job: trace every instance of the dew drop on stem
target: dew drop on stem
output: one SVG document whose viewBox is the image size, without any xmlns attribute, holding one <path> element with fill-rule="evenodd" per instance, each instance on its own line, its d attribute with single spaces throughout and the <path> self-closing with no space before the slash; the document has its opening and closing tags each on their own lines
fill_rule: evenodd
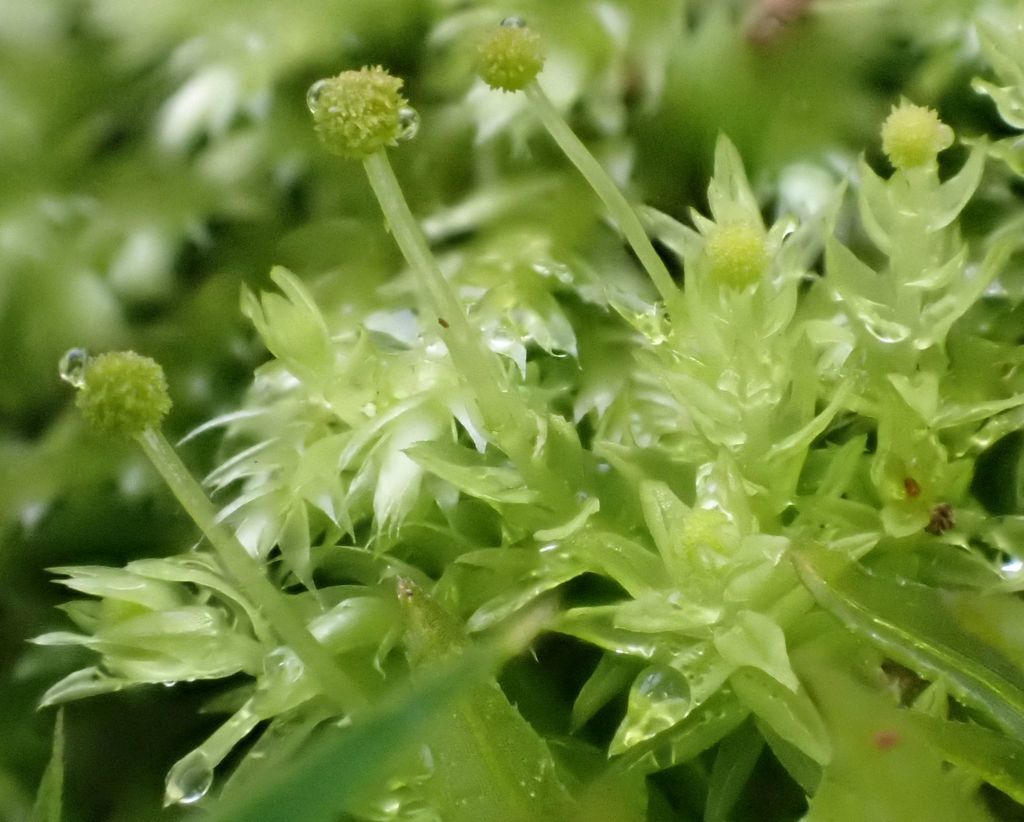
<svg viewBox="0 0 1024 822">
<path fill-rule="evenodd" d="M 526 28 L 527 24 L 523 17 L 516 15 L 506 17 L 502 20 L 500 26 L 508 28 Z"/>
<path fill-rule="evenodd" d="M 197 802 L 204 797 L 211 787 L 213 779 L 213 769 L 206 754 L 200 750 L 195 750 L 177 762 L 171 769 L 167 777 L 165 795 L 165 806 L 174 804 L 187 805 Z"/>
<path fill-rule="evenodd" d="M 61 379 L 76 388 L 83 388 L 85 381 L 85 371 L 90 359 L 88 351 L 83 348 L 72 348 L 63 355 L 59 364 L 59 372 Z"/>
</svg>

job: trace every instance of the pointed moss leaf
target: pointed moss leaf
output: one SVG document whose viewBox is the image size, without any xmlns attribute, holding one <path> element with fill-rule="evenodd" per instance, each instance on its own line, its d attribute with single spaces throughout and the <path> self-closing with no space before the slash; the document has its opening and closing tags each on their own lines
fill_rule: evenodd
<svg viewBox="0 0 1024 822">
<path fill-rule="evenodd" d="M 537 495 L 535 491 L 527 487 L 518 471 L 510 466 L 496 465 L 488 458 L 475 451 L 449 443 L 439 442 L 422 442 L 404 450 L 407 455 L 426 470 L 450 483 L 469 496 L 497 504 L 528 504 L 537 500 Z"/>
<path fill-rule="evenodd" d="M 943 718 L 913 713 L 911 721 L 947 761 L 972 773 L 1007 794 L 1019 803 L 1024 804 L 1024 741 L 972 723 L 951 721 Z"/>
<path fill-rule="evenodd" d="M 753 722 L 748 721 L 723 740 L 718 749 L 709 780 L 704 819 L 708 822 L 727 822 L 731 817 L 731 813 L 752 772 L 764 746 L 764 740 Z"/>
<path fill-rule="evenodd" d="M 580 690 L 573 704 L 571 714 L 571 725 L 573 731 L 579 730 L 600 710 L 617 695 L 624 690 L 635 677 L 635 666 L 626 661 L 611 654 L 604 654 L 596 667 Z"/>
<path fill-rule="evenodd" d="M 794 781 L 809 797 L 815 793 L 822 779 L 823 767 L 798 747 L 775 732 L 773 728 L 762 720 L 756 718 L 756 726 L 776 759 Z"/>
<path fill-rule="evenodd" d="M 1019 88 L 1011 87 L 1002 87 L 983 80 L 977 79 L 971 84 L 975 91 L 988 97 L 992 100 L 999 112 L 1000 117 L 1009 125 L 1018 129 L 1024 129 L 1024 99 Z"/>
<path fill-rule="evenodd" d="M 922 330 L 915 344 L 921 349 L 944 342 L 953 324 L 974 305 L 997 276 L 1002 272 L 1007 261 L 1015 249 L 1015 239 L 1005 237 L 989 246 L 980 264 L 968 267 L 948 290 L 940 298 L 929 304 L 922 311 L 919 326 Z"/>
<path fill-rule="evenodd" d="M 967 160 L 957 174 L 940 185 L 937 191 L 928 198 L 928 231 L 936 232 L 952 224 L 959 216 L 977 189 L 984 171 L 988 145 L 985 139 L 977 141 L 972 147 Z"/>
<path fill-rule="evenodd" d="M 918 717 L 912 712 L 898 708 L 887 691 L 879 684 L 870 686 L 860 677 L 833 659 L 806 671 L 808 681 L 825 718 L 834 748 L 834 756 L 824 771 L 821 783 L 810 801 L 808 822 L 831 822 L 850 819 L 879 820 L 919 819 L 940 822 L 981 822 L 992 818 L 983 810 L 974 791 L 964 791 L 962 775 L 946 767 L 943 752 L 917 727 Z"/>
<path fill-rule="evenodd" d="M 635 599 L 611 606 L 597 606 L 589 610 L 596 612 L 605 607 L 609 608 L 614 626 L 637 632 L 676 632 L 699 637 L 707 637 L 711 626 L 718 622 L 722 613 L 720 608 L 705 607 L 688 599 L 678 591 L 658 591 L 645 594 Z"/>
<path fill-rule="evenodd" d="M 54 732 L 51 757 L 43 774 L 30 817 L 28 822 L 61 822 L 63 815 L 63 790 L 65 763 L 64 715 L 62 709 L 57 712 Z"/>
<path fill-rule="evenodd" d="M 58 580 L 59 583 L 73 590 L 103 598 L 133 603 L 155 611 L 179 606 L 185 599 L 180 589 L 160 581 L 150 580 L 141 580 L 127 569 L 92 566 L 80 566 L 76 567 L 57 567 L 49 569 L 53 573 L 67 575 L 68 579 Z"/>
<path fill-rule="evenodd" d="M 313 590 L 312 568 L 310 561 L 310 544 L 309 521 L 305 503 L 301 500 L 295 500 L 285 518 L 278 539 L 282 557 L 289 568 L 307 589 Z"/>
<path fill-rule="evenodd" d="M 350 728 L 328 728 L 291 760 L 244 794 L 237 792 L 216 809 L 213 818 L 216 822 L 282 822 L 301 818 L 307 822 L 328 821 L 370 799 L 384 788 L 386 782 L 408 755 L 423 745 L 433 728 L 444 722 L 455 702 L 489 676 L 496 661 L 492 653 L 475 652 L 452 658 L 413 685 L 381 701 L 372 713 L 355 718 Z"/>
<path fill-rule="evenodd" d="M 759 669 L 753 668 L 744 668 L 732 673 L 730 683 L 740 701 L 753 713 L 776 733 L 819 764 L 827 764 L 831 756 L 831 745 L 825 725 L 815 705 L 804 690 L 792 691 Z"/>
<path fill-rule="evenodd" d="M 738 700 L 729 688 L 720 691 L 678 723 L 665 731 L 650 738 L 622 754 L 612 767 L 624 769 L 635 768 L 648 773 L 664 770 L 689 761 L 710 748 L 736 729 L 749 716 L 749 712 Z"/>
<path fill-rule="evenodd" d="M 897 661 L 917 671 L 926 678 L 942 678 L 956 698 L 968 705 L 987 714 L 1011 735 L 1024 736 L 1024 671 L 964 624 L 950 606 L 947 592 L 901 579 L 894 579 L 872 573 L 822 549 L 803 549 L 793 557 L 801 578 L 821 606 L 838 618 L 851 630 L 867 639 Z"/>
<path fill-rule="evenodd" d="M 600 500 L 594 496 L 584 501 L 578 512 L 565 523 L 554 527 L 535 531 L 533 537 L 538 541 L 543 542 L 566 539 L 581 530 L 590 518 L 600 510 Z"/>
<path fill-rule="evenodd" d="M 939 384 L 938 375 L 933 372 L 921 372 L 910 376 L 899 374 L 889 374 L 888 379 L 909 407 L 917 413 L 923 422 L 931 425 L 935 419 L 939 406 Z"/>
<path fill-rule="evenodd" d="M 759 669 L 794 693 L 799 689 L 799 683 L 789 661 L 784 634 L 780 626 L 772 618 L 760 613 L 748 610 L 737 613 L 730 626 L 714 634 L 714 646 L 725 660 L 737 667 L 749 667 Z"/>
<path fill-rule="evenodd" d="M 564 548 L 567 554 L 586 569 L 606 576 L 622 586 L 631 596 L 638 597 L 653 589 L 663 587 L 666 583 L 664 568 L 656 555 L 638 543 L 615 533 L 603 531 L 584 530 L 565 541 Z"/>
<path fill-rule="evenodd" d="M 672 634 L 650 635 L 646 645 L 638 642 L 631 646 L 627 644 L 611 650 L 657 660 L 659 664 L 652 666 L 638 676 L 631 690 L 626 716 L 617 731 L 610 750 L 621 751 L 646 743 L 671 727 L 687 718 L 689 714 L 715 698 L 733 671 L 733 666 L 716 654 L 708 641 L 692 643 L 680 648 L 677 640 L 666 641 Z"/>
<path fill-rule="evenodd" d="M 882 279 L 847 248 L 836 240 L 830 239 L 826 246 L 826 278 L 841 298 L 840 305 L 865 341 L 887 344 L 902 342 L 911 336 L 911 327 L 893 318 L 891 281 Z"/>
<path fill-rule="evenodd" d="M 325 321 L 311 295 L 299 279 L 285 268 L 277 265 L 269 275 L 284 295 L 265 291 L 259 298 L 247 290 L 243 291 L 242 311 L 251 321 L 267 347 L 296 377 L 313 385 L 319 385 L 329 378 L 333 357 L 329 333 Z"/>
<path fill-rule="evenodd" d="M 762 227 L 762 223 L 760 209 L 749 184 L 742 159 L 734 144 L 725 135 L 719 135 L 715 148 L 714 167 L 714 174 L 708 189 L 708 201 L 715 222 L 719 224 L 746 223 Z"/>
<path fill-rule="evenodd" d="M 40 708 L 53 706 L 87 697 L 119 691 L 131 683 L 119 677 L 113 676 L 93 666 L 71 673 L 50 687 L 43 695 L 40 701 Z"/>
<path fill-rule="evenodd" d="M 181 583 L 191 583 L 219 594 L 228 603 L 238 607 L 248 618 L 258 639 L 266 645 L 275 643 L 263 616 L 252 602 L 233 584 L 226 579 L 222 570 L 213 556 L 195 552 L 189 554 L 165 558 L 136 560 L 126 565 L 126 570 L 145 578 Z"/>
<path fill-rule="evenodd" d="M 397 607 L 391 599 L 378 596 L 353 596 L 343 600 L 329 610 L 310 621 L 309 628 L 314 637 L 338 654 L 362 647 L 374 646 L 391 631 L 397 628 L 400 620 Z"/>
<path fill-rule="evenodd" d="M 483 819 L 506 819 L 512 821 L 572 819 L 573 803 L 556 770 L 556 766 L 546 743 L 509 701 L 493 679 L 477 680 L 444 710 L 444 720 L 434 725 L 424 739 L 431 751 L 432 773 L 423 788 L 443 819 L 453 822 L 473 822 Z M 436 665 L 436 660 L 459 655 L 465 643 L 459 620 L 420 588 L 402 579 L 398 585 L 400 599 L 407 618 L 405 641 L 408 657 L 413 667 Z M 503 637 L 506 646 L 511 640 L 520 645 L 534 633 L 537 613 Z"/>
<path fill-rule="evenodd" d="M 692 709 L 689 685 L 682 673 L 666 665 L 655 665 L 644 669 L 637 677 L 630 691 L 626 715 L 609 747 L 609 754 L 615 756 L 675 726 L 687 717 Z"/>
<path fill-rule="evenodd" d="M 1024 86 L 1024 59 L 1022 49 L 1024 45 L 1024 34 L 1019 26 L 1000 25 L 997 21 L 982 17 L 975 21 L 975 25 L 984 55 L 995 71 L 1005 80 L 1019 86 Z"/>
<path fill-rule="evenodd" d="M 644 481 L 640 487 L 640 498 L 647 526 L 665 565 L 675 579 L 684 579 L 690 567 L 682 555 L 681 538 L 690 509 L 675 496 L 666 484 L 653 481 Z"/>
<path fill-rule="evenodd" d="M 884 253 L 891 253 L 891 239 L 890 230 L 898 224 L 899 214 L 890 197 L 890 191 L 885 180 L 878 176 L 862 156 L 858 164 L 859 180 L 860 184 L 857 190 L 858 206 L 862 224 L 872 242 Z"/>
</svg>

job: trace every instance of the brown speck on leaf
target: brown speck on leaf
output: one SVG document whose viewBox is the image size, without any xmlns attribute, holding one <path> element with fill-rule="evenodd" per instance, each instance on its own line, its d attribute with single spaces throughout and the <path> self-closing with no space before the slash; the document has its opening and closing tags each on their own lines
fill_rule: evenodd
<svg viewBox="0 0 1024 822">
<path fill-rule="evenodd" d="M 874 746 L 881 751 L 888 751 L 894 748 L 902 741 L 902 737 L 898 730 L 891 729 L 883 729 L 875 732 L 873 736 Z"/>
<path fill-rule="evenodd" d="M 396 593 L 399 600 L 403 602 L 410 602 L 416 597 L 417 587 L 413 581 L 405 577 L 397 577 L 395 582 L 396 586 Z"/>
<path fill-rule="evenodd" d="M 903 482 L 905 492 L 908 497 L 915 498 L 919 496 L 921 492 L 920 484 L 912 477 L 906 477 Z"/>
<path fill-rule="evenodd" d="M 437 321 L 439 325 L 443 328 L 448 329 L 450 326 L 448 322 L 443 318 L 439 317 Z"/>
<path fill-rule="evenodd" d="M 925 529 L 927 533 L 934 535 L 939 535 L 953 528 L 955 524 L 955 519 L 952 506 L 946 503 L 941 503 L 932 510 L 930 522 Z"/>
<path fill-rule="evenodd" d="M 758 46 L 767 46 L 777 39 L 804 14 L 814 0 L 754 0 L 744 28 L 746 39 L 752 44 Z"/>
</svg>

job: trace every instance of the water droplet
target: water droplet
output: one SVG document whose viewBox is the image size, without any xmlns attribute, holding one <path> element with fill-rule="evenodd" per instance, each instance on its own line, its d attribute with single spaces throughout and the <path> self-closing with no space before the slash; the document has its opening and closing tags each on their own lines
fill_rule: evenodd
<svg viewBox="0 0 1024 822">
<path fill-rule="evenodd" d="M 420 117 L 418 111 L 411 107 L 403 107 L 399 112 L 399 123 L 400 129 L 397 138 L 400 142 L 412 140 L 417 135 L 420 124 Z"/>
<path fill-rule="evenodd" d="M 330 80 L 324 79 L 320 79 L 312 84 L 309 88 L 306 95 L 306 104 L 312 114 L 316 115 L 319 109 L 320 99 L 323 91 Z"/>
<path fill-rule="evenodd" d="M 509 28 L 525 28 L 527 25 L 526 21 L 523 17 L 516 15 L 505 17 L 501 22 L 501 26 Z"/>
<path fill-rule="evenodd" d="M 89 352 L 83 348 L 72 348 L 63 355 L 59 364 L 59 372 L 61 379 L 76 388 L 83 388 L 85 380 L 85 371 L 90 359 Z"/>
<path fill-rule="evenodd" d="M 167 776 L 164 802 L 165 807 L 173 804 L 190 805 L 202 799 L 210 789 L 213 779 L 213 770 L 205 753 L 196 749 L 180 760 L 172 767 Z"/>
</svg>

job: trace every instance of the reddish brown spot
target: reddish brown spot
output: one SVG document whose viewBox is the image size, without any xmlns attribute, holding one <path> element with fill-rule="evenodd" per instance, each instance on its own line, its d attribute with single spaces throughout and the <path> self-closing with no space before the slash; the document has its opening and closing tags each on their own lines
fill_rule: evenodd
<svg viewBox="0 0 1024 822">
<path fill-rule="evenodd" d="M 450 327 L 448 322 L 444 319 L 439 317 L 438 320 L 439 325 L 444 328 L 447 329 Z"/>
<path fill-rule="evenodd" d="M 813 0 L 756 0 L 753 9 L 746 22 L 745 33 L 749 42 L 757 46 L 766 46 L 776 40 L 812 6 Z"/>
<path fill-rule="evenodd" d="M 894 748 L 902 741 L 902 737 L 899 731 L 892 729 L 885 729 L 874 732 L 873 739 L 876 748 L 881 751 L 888 751 Z"/>
<path fill-rule="evenodd" d="M 903 484 L 905 492 L 908 497 L 915 498 L 919 496 L 921 492 L 920 484 L 912 477 L 907 477 L 903 480 Z"/>
<path fill-rule="evenodd" d="M 934 535 L 939 535 L 951 529 L 955 526 L 955 519 L 952 506 L 946 503 L 941 503 L 932 510 L 929 523 L 925 529 L 927 533 Z"/>
</svg>

